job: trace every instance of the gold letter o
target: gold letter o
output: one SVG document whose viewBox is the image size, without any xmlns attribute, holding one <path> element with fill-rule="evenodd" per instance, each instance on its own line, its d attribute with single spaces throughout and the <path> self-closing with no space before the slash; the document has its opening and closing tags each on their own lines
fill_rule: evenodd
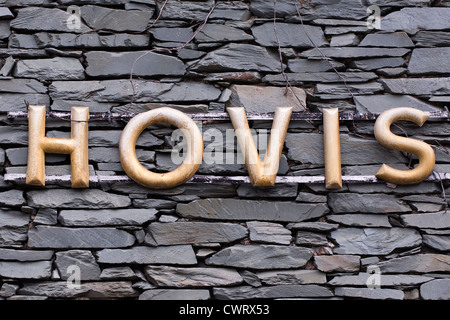
<svg viewBox="0 0 450 320">
<path fill-rule="evenodd" d="M 203 142 L 202 135 L 198 127 L 192 119 L 182 112 L 168 107 L 163 107 L 140 114 L 131 119 L 124 129 L 119 142 L 120 160 L 123 168 L 127 175 L 136 182 L 147 187 L 157 189 L 171 188 L 181 184 L 189 180 L 195 173 L 198 169 L 202 161 L 203 153 Z M 182 130 L 187 143 L 187 154 L 182 164 L 176 169 L 167 173 L 155 173 L 148 170 L 138 161 L 135 148 L 136 142 L 140 134 L 149 126 L 156 123 L 168 123 Z"/>
</svg>

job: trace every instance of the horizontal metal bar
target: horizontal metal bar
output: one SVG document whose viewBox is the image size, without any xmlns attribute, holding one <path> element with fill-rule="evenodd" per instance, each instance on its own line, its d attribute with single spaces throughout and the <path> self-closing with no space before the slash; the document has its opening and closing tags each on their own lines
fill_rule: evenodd
<svg viewBox="0 0 450 320">
<path fill-rule="evenodd" d="M 230 184 L 250 183 L 250 178 L 247 176 L 223 176 L 197 175 L 185 183 L 206 183 L 211 184 L 232 183 Z M 321 183 L 325 183 L 325 176 L 277 176 L 276 181 L 277 184 L 290 183 L 308 184 Z M 97 175 L 99 176 L 90 176 L 90 183 L 127 183 L 134 181 L 125 175 L 107 176 Z M 349 183 L 353 184 L 362 183 L 382 183 L 386 181 L 378 179 L 372 175 L 368 175 L 366 176 L 343 176 L 342 179 L 343 183 Z M 56 183 L 71 182 L 71 175 L 46 175 L 45 180 L 48 184 Z M 24 183 L 26 179 L 26 174 L 4 174 L 4 182 L 9 182 Z M 436 173 L 431 175 L 424 181 L 429 182 L 450 181 L 450 173 Z"/>
<path fill-rule="evenodd" d="M 137 113 L 90 113 L 90 121 L 103 121 L 120 120 L 127 121 L 137 115 Z M 187 115 L 192 119 L 198 121 L 229 121 L 230 119 L 228 113 L 188 113 Z M 380 114 L 372 113 L 346 113 L 339 116 L 339 120 L 345 121 L 358 120 L 375 120 Z M 299 121 L 308 121 L 322 120 L 322 113 L 293 113 L 290 120 Z M 246 115 L 248 120 L 273 120 L 274 116 L 274 113 L 250 113 Z M 55 112 L 51 111 L 46 113 L 46 118 L 51 119 L 70 120 L 72 114 L 68 112 Z M 448 111 L 433 111 L 425 113 L 429 114 L 429 119 L 450 119 L 450 115 Z M 7 114 L 7 119 L 28 119 L 28 113 L 21 111 L 12 111 Z"/>
</svg>

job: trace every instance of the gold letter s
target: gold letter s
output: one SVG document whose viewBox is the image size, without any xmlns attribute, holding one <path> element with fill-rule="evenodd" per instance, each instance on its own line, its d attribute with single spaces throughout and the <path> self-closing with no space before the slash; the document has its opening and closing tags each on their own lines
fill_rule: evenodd
<svg viewBox="0 0 450 320">
<path fill-rule="evenodd" d="M 409 153 L 416 155 L 419 159 L 419 164 L 414 170 L 401 170 L 395 169 L 383 164 L 377 173 L 376 177 L 397 185 L 415 184 L 420 182 L 427 178 L 433 171 L 435 163 L 435 155 L 431 146 L 424 142 L 395 135 L 390 131 L 390 127 L 393 122 L 402 120 L 410 121 L 422 126 L 428 118 L 427 114 L 419 110 L 412 108 L 403 107 L 388 110 L 382 113 L 377 119 L 374 129 L 375 136 L 379 143 L 384 147 Z"/>
</svg>

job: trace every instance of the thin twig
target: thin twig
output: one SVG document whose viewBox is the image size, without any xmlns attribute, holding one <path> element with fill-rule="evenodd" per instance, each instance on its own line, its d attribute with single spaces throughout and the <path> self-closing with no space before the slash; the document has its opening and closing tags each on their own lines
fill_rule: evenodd
<svg viewBox="0 0 450 320">
<path fill-rule="evenodd" d="M 444 213 L 447 213 L 448 209 L 448 205 L 446 192 L 445 189 L 441 175 L 437 172 L 433 170 L 433 173 L 435 177 L 437 177 L 440 183 L 442 191 L 442 193 L 445 205 L 444 209 Z"/>
<path fill-rule="evenodd" d="M 181 45 L 177 47 L 170 48 L 164 49 L 170 52 L 171 51 L 179 51 L 183 49 L 191 42 L 192 42 L 197 35 L 203 28 L 207 23 L 209 19 L 209 18 L 219 3 L 215 3 L 212 7 L 211 9 L 204 20 L 204 22 L 199 26 L 190 39 Z M 156 51 L 158 49 L 152 49 L 147 51 L 141 55 L 133 62 L 132 67 L 130 72 L 130 76 L 129 80 L 132 87 L 132 95 L 131 102 L 129 106 L 123 113 L 126 113 L 131 106 L 134 102 L 136 94 L 135 88 L 133 80 L 133 76 L 135 67 L 138 61 L 152 52 Z"/>
<path fill-rule="evenodd" d="M 157 17 L 152 24 L 143 31 L 139 33 L 145 32 L 152 28 L 159 20 L 168 1 L 169 0 L 165 0 L 160 9 Z"/>
<path fill-rule="evenodd" d="M 404 133 L 403 134 L 408 138 L 409 137 L 406 131 L 399 125 L 395 123 L 392 124 Z M 412 169 L 412 160 L 413 154 L 409 153 L 407 153 L 407 157 L 409 154 L 409 161 L 408 168 Z"/>
<path fill-rule="evenodd" d="M 281 45 L 277 28 L 276 24 L 277 14 L 276 8 L 277 4 L 277 0 L 274 0 L 273 6 L 274 4 L 273 15 L 274 13 L 273 20 L 273 26 L 276 39 L 278 47 L 279 58 L 280 62 L 280 68 L 281 72 L 286 84 L 286 88 L 285 95 L 287 95 L 289 89 L 290 89 L 292 93 L 301 106 L 303 107 L 305 111 L 308 109 L 306 105 L 301 100 L 297 95 L 293 89 L 291 84 L 286 73 L 285 72 L 283 66 L 282 54 L 281 49 Z"/>
<path fill-rule="evenodd" d="M 439 146 L 440 147 L 436 146 L 433 146 L 437 149 L 442 151 L 448 155 L 449 157 L 450 155 L 450 153 L 446 147 L 442 145 L 439 141 L 435 140 L 434 140 Z"/>
<path fill-rule="evenodd" d="M 330 61 L 330 60 L 316 44 L 309 35 L 306 31 L 302 16 L 298 7 L 297 2 L 295 2 L 296 10 L 303 28 L 303 31 L 311 43 L 315 48 L 321 55 L 323 59 L 324 60 L 328 63 L 333 70 L 338 76 L 342 81 L 348 92 L 351 96 L 353 98 L 355 98 L 354 94 L 353 94 L 348 85 L 345 79 Z"/>
</svg>

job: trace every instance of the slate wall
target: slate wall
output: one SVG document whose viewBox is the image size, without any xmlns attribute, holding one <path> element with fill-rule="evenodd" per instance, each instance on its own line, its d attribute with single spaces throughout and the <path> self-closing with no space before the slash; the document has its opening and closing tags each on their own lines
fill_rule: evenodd
<svg viewBox="0 0 450 320">
<path fill-rule="evenodd" d="M 348 184 L 339 190 L 327 191 L 322 184 L 280 184 L 270 189 L 253 188 L 246 184 L 187 184 L 167 190 L 150 190 L 133 183 L 96 184 L 87 190 L 74 190 L 65 184 L 50 184 L 42 189 L 4 181 L 0 180 L 0 299 L 216 299 L 279 298 L 450 299 L 450 212 L 445 213 L 444 187 L 450 200 L 449 184 L 426 182 L 412 186 L 395 186 L 387 184 Z M 342 112 L 379 112 L 393 107 L 408 106 L 427 111 L 442 111 L 450 101 L 450 1 L 405 0 L 277 1 L 275 32 L 273 1 L 259 0 L 237 2 L 125 0 L 0 0 L 0 121 L 0 162 L 3 173 L 25 173 L 27 160 L 27 123 L 23 120 L 7 120 L 8 111 L 26 111 L 26 103 L 44 105 L 54 111 L 69 111 L 72 106 L 89 106 L 92 112 L 141 112 L 165 105 L 187 112 L 223 112 L 226 106 L 244 106 L 248 112 L 273 112 L 276 106 L 294 106 L 296 111 L 319 112 L 324 108 L 339 107 Z M 404 169 L 418 162 L 402 153 L 383 149 L 373 138 L 373 121 L 341 121 L 343 174 L 350 175 L 373 175 L 382 162 Z M 292 122 L 286 140 L 279 175 L 323 175 L 322 122 Z M 118 153 L 118 141 L 126 121 L 94 121 L 90 123 L 89 156 L 91 175 L 123 175 Z M 150 170 L 172 170 L 170 128 L 160 125 L 144 132 L 137 145 L 139 158 Z M 438 172 L 450 172 L 449 142 L 450 126 L 445 120 L 429 121 L 422 128 L 406 123 L 393 130 L 429 142 L 435 146 Z M 203 164 L 197 174 L 246 175 L 244 164 Z M 65 155 L 47 155 L 47 174 L 69 174 L 71 164 Z M 368 5 L 378 5 L 382 12 L 381 30 L 370 30 L 366 25 Z M 71 132 L 67 121 L 47 120 L 48 136 L 66 137 Z M 79 5 L 82 21 L 79 29 L 68 29 L 68 5 Z M 365 286 L 371 271 L 382 272 L 380 288 L 373 290 Z M 232 127 L 230 122 L 204 123 L 203 130 L 214 129 L 224 132 Z M 77 290 L 68 286 L 76 273 L 73 264 L 81 269 L 81 286 Z M 134 61 L 151 48 L 134 66 L 135 95 L 128 80 Z M 270 128 L 271 122 L 257 120 L 251 125 L 258 130 Z M 286 87 L 281 67 L 285 72 L 296 95 Z M 209 14 L 208 22 L 191 42 L 195 32 Z M 279 41 L 282 63 L 277 51 Z M 316 50 L 310 40 L 322 49 Z"/>
</svg>

